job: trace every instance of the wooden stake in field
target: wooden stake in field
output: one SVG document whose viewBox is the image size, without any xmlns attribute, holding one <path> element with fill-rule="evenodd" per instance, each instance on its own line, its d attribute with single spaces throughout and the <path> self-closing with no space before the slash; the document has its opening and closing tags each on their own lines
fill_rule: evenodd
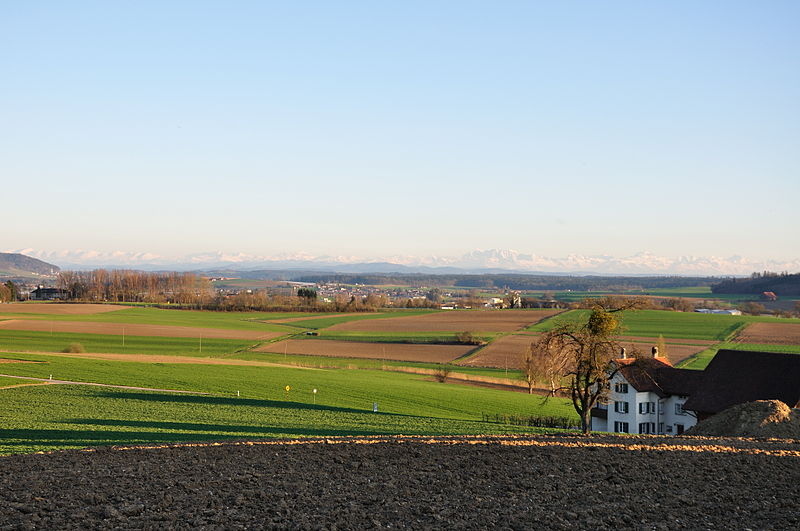
<svg viewBox="0 0 800 531">
<path fill-rule="evenodd" d="M 314 406 L 316 403 L 316 396 L 317 390 L 315 387 L 312 391 L 313 400 Z"/>
</svg>

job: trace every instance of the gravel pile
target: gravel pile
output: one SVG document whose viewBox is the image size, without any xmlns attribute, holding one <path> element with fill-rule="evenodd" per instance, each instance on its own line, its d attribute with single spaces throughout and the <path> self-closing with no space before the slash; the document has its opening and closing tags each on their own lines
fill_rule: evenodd
<svg viewBox="0 0 800 531">
<path fill-rule="evenodd" d="M 699 423 L 686 432 L 690 435 L 742 437 L 771 437 L 800 439 L 800 410 L 790 408 L 783 402 L 776 400 L 767 400 L 744 403 L 733 406 Z"/>
<path fill-rule="evenodd" d="M 452 437 L 441 438 L 399 437 L 191 445 L 144 449 L 105 449 L 0 458 L 0 529 L 150 529 L 159 528 L 208 529 L 299 528 L 303 529 L 426 528 L 585 529 L 798 529 L 800 521 L 800 443 L 793 441 L 766 441 L 733 439 L 593 436 L 589 438 L 564 436 Z"/>
</svg>

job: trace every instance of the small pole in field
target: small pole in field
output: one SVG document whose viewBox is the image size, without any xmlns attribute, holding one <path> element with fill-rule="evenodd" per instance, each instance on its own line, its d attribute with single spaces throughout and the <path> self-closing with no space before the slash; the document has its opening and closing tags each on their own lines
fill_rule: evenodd
<svg viewBox="0 0 800 531">
<path fill-rule="evenodd" d="M 288 400 L 289 394 L 290 389 L 291 391 L 291 387 L 288 385 L 286 385 L 284 389 L 285 391 L 285 396 L 286 400 Z"/>
<path fill-rule="evenodd" d="M 237 390 L 237 397 L 240 397 L 240 392 L 241 391 Z"/>
<path fill-rule="evenodd" d="M 378 404 L 377 402 L 373 402 L 373 412 L 377 413 L 378 411 Z"/>
<path fill-rule="evenodd" d="M 49 378 L 52 382 L 53 379 L 53 376 L 51 373 Z"/>
<path fill-rule="evenodd" d="M 312 391 L 313 399 L 314 406 L 316 403 L 316 396 L 317 390 L 315 387 Z"/>
</svg>

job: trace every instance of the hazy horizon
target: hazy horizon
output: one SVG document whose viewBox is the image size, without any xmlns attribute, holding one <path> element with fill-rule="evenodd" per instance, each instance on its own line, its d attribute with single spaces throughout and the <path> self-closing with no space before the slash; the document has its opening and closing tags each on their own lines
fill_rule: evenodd
<svg viewBox="0 0 800 531">
<path fill-rule="evenodd" d="M 454 263 L 476 250 L 515 250 L 529 266 L 599 263 L 670 271 L 678 267 L 745 273 L 744 268 L 769 265 L 800 267 L 797 200 L 800 195 L 800 59 L 799 4 L 795 2 L 546 3 L 506 2 L 301 3 L 176 1 L 124 3 L 46 2 L 6 4 L 0 22 L 1 103 L 0 172 L 3 176 L 2 248 L 60 257 L 122 257 L 129 263 L 210 255 L 264 259 L 286 256 L 328 257 Z"/>
</svg>

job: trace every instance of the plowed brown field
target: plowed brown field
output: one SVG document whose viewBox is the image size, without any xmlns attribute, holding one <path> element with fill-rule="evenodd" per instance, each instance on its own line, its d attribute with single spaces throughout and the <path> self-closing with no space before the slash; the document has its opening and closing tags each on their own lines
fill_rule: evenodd
<svg viewBox="0 0 800 531">
<path fill-rule="evenodd" d="M 119 335 L 168 337 L 197 337 L 221 339 L 239 339 L 262 340 L 269 339 L 283 335 L 278 332 L 243 330 L 234 330 L 177 326 L 168 326 L 141 324 L 132 324 L 59 321 L 13 319 L 0 322 L 0 329 L 8 330 L 58 332 Z"/>
<path fill-rule="evenodd" d="M 468 366 L 473 366 L 514 369 L 519 368 L 529 345 L 536 340 L 537 336 L 528 334 L 515 334 L 499 338 L 460 364 Z M 673 365 L 707 348 L 715 342 L 700 341 L 697 345 L 674 344 L 667 341 L 667 350 L 666 355 Z M 620 345 L 626 348 L 630 354 L 636 350 L 648 355 L 657 341 L 653 338 L 631 338 L 622 336 L 620 340 Z"/>
<path fill-rule="evenodd" d="M 528 437 L 389 437 L 211 444 L 87 452 L 71 451 L 0 458 L 0 529 L 532 529 L 567 530 L 630 529 L 800 529 L 800 448 L 797 442 L 709 438 L 532 436 Z"/>
<path fill-rule="evenodd" d="M 792 323 L 752 323 L 743 330 L 737 337 L 737 342 L 746 343 L 755 343 L 785 345 L 800 345 L 800 324 Z"/>
<path fill-rule="evenodd" d="M 112 312 L 131 308 L 130 306 L 97 304 L 77 304 L 55 303 L 10 303 L 6 304 L 0 304 L 0 313 L 25 313 L 59 315 L 83 315 Z"/>
<path fill-rule="evenodd" d="M 466 345 L 438 345 L 416 344 L 380 343 L 356 342 L 332 340 L 285 340 L 279 342 L 263 345 L 254 350 L 265 352 L 337 357 L 380 359 L 400 361 L 426 362 L 441 363 L 449 362 L 467 353 L 475 347 Z"/>
<path fill-rule="evenodd" d="M 444 331 L 459 332 L 463 331 L 478 332 L 510 332 L 526 327 L 561 312 L 560 310 L 454 310 L 421 315 L 364 320 L 341 323 L 328 328 L 328 330 L 381 332 L 424 332 Z"/>
</svg>

